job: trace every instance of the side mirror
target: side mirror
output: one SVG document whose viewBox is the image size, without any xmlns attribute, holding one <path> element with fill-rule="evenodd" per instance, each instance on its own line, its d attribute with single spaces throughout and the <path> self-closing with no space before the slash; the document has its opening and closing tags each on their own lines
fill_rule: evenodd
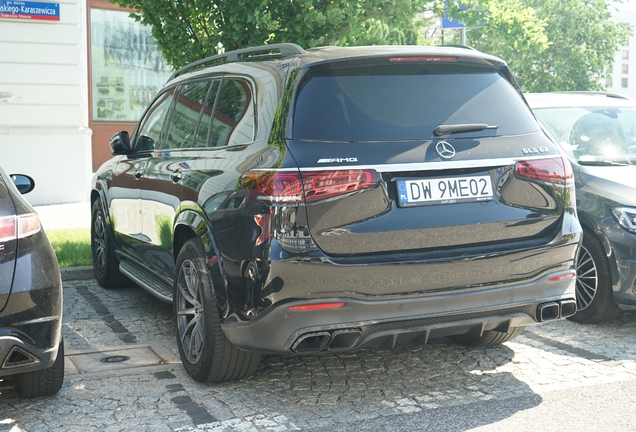
<svg viewBox="0 0 636 432">
<path fill-rule="evenodd" d="M 11 174 L 10 177 L 13 182 L 18 190 L 22 194 L 26 194 L 30 192 L 34 189 L 35 185 L 35 181 L 30 177 L 26 175 L 20 174 Z"/>
<path fill-rule="evenodd" d="M 121 131 L 114 135 L 110 140 L 109 144 L 111 151 L 113 155 L 118 155 L 125 154 L 129 153 L 131 148 L 129 135 L 127 131 Z"/>
</svg>

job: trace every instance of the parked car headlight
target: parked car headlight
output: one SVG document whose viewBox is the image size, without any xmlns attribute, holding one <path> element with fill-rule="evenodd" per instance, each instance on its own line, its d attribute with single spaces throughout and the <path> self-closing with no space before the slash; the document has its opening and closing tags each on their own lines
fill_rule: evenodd
<svg viewBox="0 0 636 432">
<path fill-rule="evenodd" d="M 636 208 L 622 207 L 618 207 L 611 210 L 614 216 L 617 220 L 620 225 L 629 232 L 636 233 Z"/>
</svg>

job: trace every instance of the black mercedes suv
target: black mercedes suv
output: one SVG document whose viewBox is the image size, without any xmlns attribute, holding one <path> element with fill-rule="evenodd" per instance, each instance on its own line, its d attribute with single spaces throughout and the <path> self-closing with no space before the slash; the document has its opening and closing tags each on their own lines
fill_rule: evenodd
<svg viewBox="0 0 636 432">
<path fill-rule="evenodd" d="M 576 311 L 574 258 L 582 235 L 574 205 L 573 175 L 569 163 L 538 125 L 504 61 L 465 47 L 384 46 L 304 49 L 292 43 L 233 51 L 198 61 L 176 72 L 152 101 L 131 136 L 123 130 L 109 141 L 114 156 L 95 173 L 92 191 L 92 244 L 96 277 L 103 287 L 115 287 L 130 279 L 165 302 L 173 302 L 177 342 L 184 367 L 195 380 L 208 382 L 239 379 L 255 372 L 262 353 L 297 354 L 344 351 L 375 345 L 390 347 L 402 342 L 426 343 L 429 338 L 449 336 L 463 344 L 477 346 L 500 344 L 517 336 L 526 325 L 572 316 Z"/>
</svg>

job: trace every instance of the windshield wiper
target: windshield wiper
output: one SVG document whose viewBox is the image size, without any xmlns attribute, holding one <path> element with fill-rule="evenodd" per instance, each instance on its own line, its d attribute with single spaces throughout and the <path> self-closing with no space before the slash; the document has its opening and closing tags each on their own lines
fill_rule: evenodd
<svg viewBox="0 0 636 432">
<path fill-rule="evenodd" d="M 578 160 L 577 163 L 581 165 L 592 166 L 630 166 L 631 164 L 617 162 L 608 160 L 598 161 L 592 161 Z"/>
<path fill-rule="evenodd" d="M 460 124 L 444 125 L 440 125 L 435 128 L 434 133 L 437 136 L 459 132 L 478 131 L 488 129 L 498 129 L 498 125 L 479 124 L 475 123 L 476 124 Z"/>
</svg>

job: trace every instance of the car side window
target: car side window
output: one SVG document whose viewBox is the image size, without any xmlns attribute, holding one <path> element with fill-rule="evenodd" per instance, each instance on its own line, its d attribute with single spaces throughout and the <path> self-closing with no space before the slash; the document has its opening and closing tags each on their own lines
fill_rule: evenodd
<svg viewBox="0 0 636 432">
<path fill-rule="evenodd" d="M 216 102 L 210 135 L 209 146 L 213 147 L 249 143 L 253 141 L 254 129 L 254 110 L 252 104 L 252 98 L 251 89 L 249 85 L 246 81 L 238 79 L 224 79 L 221 86 Z"/>
<path fill-rule="evenodd" d="M 174 89 L 170 89 L 158 97 L 148 109 L 140 123 L 135 144 L 135 150 L 140 151 L 151 150 L 157 148 L 162 148 L 161 144 L 162 132 L 164 125 L 169 114 L 171 105 L 173 101 Z"/>
<path fill-rule="evenodd" d="M 193 147 L 193 142 L 204 106 L 210 85 L 210 81 L 200 81 L 186 84 L 181 87 L 176 99 L 175 106 L 170 122 L 165 141 L 165 148 L 188 148 Z"/>
<path fill-rule="evenodd" d="M 213 80 L 210 85 L 206 101 L 203 107 L 199 124 L 194 142 L 194 147 L 206 147 L 214 106 L 221 80 Z"/>
</svg>

